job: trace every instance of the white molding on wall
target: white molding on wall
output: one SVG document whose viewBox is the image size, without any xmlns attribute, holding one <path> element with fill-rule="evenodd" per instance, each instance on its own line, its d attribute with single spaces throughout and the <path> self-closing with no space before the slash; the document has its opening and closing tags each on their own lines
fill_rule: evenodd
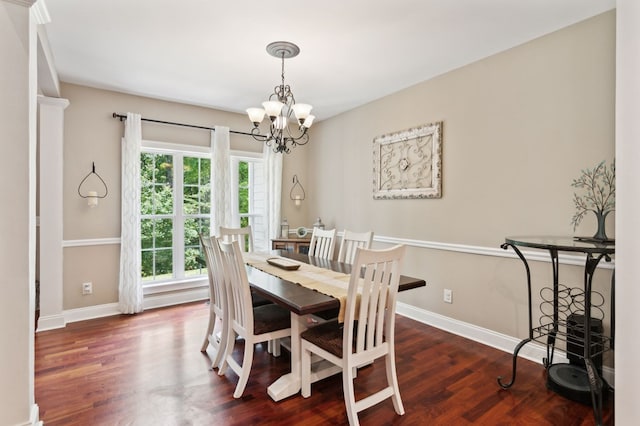
<svg viewBox="0 0 640 426">
<path fill-rule="evenodd" d="M 39 419 L 39 406 L 36 404 L 32 404 L 30 412 L 30 418 L 28 423 L 25 423 L 25 426 L 43 426 L 43 422 Z"/>
<path fill-rule="evenodd" d="M 56 329 L 63 328 L 66 326 L 66 321 L 64 312 L 59 314 L 40 316 L 38 320 L 36 332 L 38 332 Z"/>
<path fill-rule="evenodd" d="M 121 244 L 121 237 L 113 237 L 111 238 L 106 238 L 86 239 L 68 240 L 64 240 L 62 244 L 63 247 L 74 247 L 93 246 L 106 245 Z"/>
<path fill-rule="evenodd" d="M 104 304 L 66 310 L 60 315 L 48 317 L 40 317 L 39 322 L 38 332 L 55 329 L 63 328 L 69 323 L 116 315 L 120 315 L 120 311 L 117 303 Z M 204 287 L 178 292 L 145 297 L 143 304 L 145 310 L 187 303 L 209 299 L 208 287 Z"/>
<path fill-rule="evenodd" d="M 475 246 L 460 244 L 446 243 L 382 236 L 374 236 L 374 241 L 389 244 L 403 244 L 408 246 L 428 249 L 448 251 L 469 254 L 509 258 L 519 258 L 512 250 L 505 250 L 499 247 L 491 247 Z M 527 261 L 552 262 L 548 251 L 521 250 L 521 253 L 526 257 Z M 558 258 L 560 263 L 568 265 L 584 266 L 586 256 L 580 255 L 559 254 Z M 614 269 L 615 265 L 615 261 L 613 258 L 611 262 L 600 262 L 598 268 Z"/>
<path fill-rule="evenodd" d="M 65 324 L 68 323 L 100 318 L 109 316 L 120 315 L 120 311 L 117 303 L 111 303 L 105 304 L 67 310 L 63 312 L 65 319 Z"/>
<path fill-rule="evenodd" d="M 511 354 L 522 339 L 503 334 L 468 323 L 450 318 L 403 303 L 398 301 L 396 313 L 415 320 L 419 322 L 494 348 Z M 521 349 L 518 356 L 542 365 L 542 359 L 546 357 L 546 347 L 536 342 L 530 342 Z M 614 378 L 615 370 L 609 367 L 603 366 L 603 378 L 610 386 L 615 387 Z M 565 352 L 556 349 L 554 355 L 554 363 L 564 363 L 568 362 Z M 502 371 L 496 372 L 496 379 L 500 374 L 508 381 L 511 376 L 511 363 Z"/>
<path fill-rule="evenodd" d="M 449 251 L 468 254 L 518 259 L 518 256 L 511 250 L 507 250 L 497 247 L 474 246 L 470 245 L 420 240 L 374 235 L 374 241 L 387 244 L 402 244 L 413 247 L 436 250 Z M 69 240 L 63 240 L 63 247 L 97 246 L 98 245 L 119 244 L 122 242 L 120 237 L 106 238 Z M 528 261 L 551 262 L 549 254 L 545 251 L 521 250 L 522 253 Z M 585 262 L 585 256 L 578 255 L 560 254 L 558 257 L 561 264 L 580 266 L 584 266 Z M 601 262 L 598 266 L 599 268 L 614 269 L 615 265 L 615 261 L 613 258 L 611 262 Z M 342 235 L 341 231 L 338 235 Z"/>
</svg>

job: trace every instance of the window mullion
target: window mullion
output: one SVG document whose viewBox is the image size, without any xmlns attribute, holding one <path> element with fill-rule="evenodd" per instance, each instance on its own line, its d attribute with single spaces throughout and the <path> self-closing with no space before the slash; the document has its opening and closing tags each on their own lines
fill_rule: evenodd
<svg viewBox="0 0 640 426">
<path fill-rule="evenodd" d="M 175 278 L 179 279 L 184 278 L 184 216 L 183 197 L 184 177 L 183 154 L 177 152 L 174 156 L 174 210 L 173 214 L 174 218 L 173 249 L 174 274 Z"/>
</svg>

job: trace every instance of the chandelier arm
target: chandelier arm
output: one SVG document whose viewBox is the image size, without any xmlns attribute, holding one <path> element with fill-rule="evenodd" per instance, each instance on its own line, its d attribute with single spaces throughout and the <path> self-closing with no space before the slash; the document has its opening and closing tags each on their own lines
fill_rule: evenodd
<svg viewBox="0 0 640 426">
<path fill-rule="evenodd" d="M 291 140 L 293 146 L 294 145 L 303 145 L 307 144 L 309 140 L 309 136 L 307 132 L 305 131 L 300 137 Z"/>
<path fill-rule="evenodd" d="M 268 142 L 269 138 L 269 136 L 260 134 L 260 130 L 259 127 L 254 127 L 251 131 L 250 135 L 256 140 L 262 142 Z"/>
</svg>

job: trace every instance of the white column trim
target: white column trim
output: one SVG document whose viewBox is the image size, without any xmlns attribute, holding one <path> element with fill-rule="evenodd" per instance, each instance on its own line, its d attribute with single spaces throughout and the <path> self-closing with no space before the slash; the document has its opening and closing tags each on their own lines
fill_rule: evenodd
<svg viewBox="0 0 640 426">
<path fill-rule="evenodd" d="M 40 172 L 39 183 L 40 187 L 39 194 L 40 205 L 39 230 L 40 266 L 39 270 L 40 284 L 40 316 L 37 326 L 37 331 L 52 324 L 45 324 L 52 321 L 59 325 L 63 310 L 63 200 L 63 155 L 64 133 L 64 109 L 70 104 L 67 99 L 38 96 L 39 112 L 39 164 Z"/>
</svg>

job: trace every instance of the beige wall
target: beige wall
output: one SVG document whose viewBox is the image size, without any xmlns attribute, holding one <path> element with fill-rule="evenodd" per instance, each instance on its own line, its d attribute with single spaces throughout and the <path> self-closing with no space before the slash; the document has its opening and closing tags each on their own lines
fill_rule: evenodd
<svg viewBox="0 0 640 426">
<path fill-rule="evenodd" d="M 113 112 L 121 113 L 136 112 L 147 118 L 212 127 L 216 125 L 228 126 L 231 130 L 249 131 L 252 125 L 244 115 L 146 98 L 70 84 L 61 84 L 62 96 L 71 102 L 65 111 L 64 174 L 64 241 L 109 238 L 118 238 L 120 234 L 120 145 L 124 130 L 124 124 L 111 116 Z M 108 244 L 88 247 L 67 247 L 64 251 L 64 310 L 116 302 L 119 258 L 119 245 Z M 149 123 L 143 123 L 143 139 L 208 146 L 210 138 L 209 131 Z M 88 208 L 85 200 L 78 196 L 77 189 L 81 180 L 91 169 L 92 162 L 109 187 L 108 197 L 100 200 L 98 208 Z M 288 197 L 292 177 L 295 172 L 307 184 L 304 169 L 296 164 L 305 160 L 305 152 L 299 149 L 286 162 L 295 166 L 290 170 L 285 163 L 283 192 Z M 262 144 L 249 137 L 231 134 L 231 149 L 246 151 L 262 151 Z M 284 205 L 284 214 L 290 215 L 290 223 L 302 223 L 305 206 L 295 209 L 292 202 Z M 94 290 L 92 295 L 81 296 L 81 282 L 93 282 Z"/>
<path fill-rule="evenodd" d="M 64 237 L 65 241 L 104 238 L 116 238 L 120 236 L 120 143 L 124 129 L 123 123 L 112 117 L 112 113 L 136 112 L 147 118 L 212 127 L 216 125 L 228 126 L 231 130 L 249 131 L 251 126 L 245 115 L 147 98 L 63 83 L 61 87 L 63 97 L 71 102 L 65 113 L 64 174 Z M 67 247 L 64 252 L 64 310 L 116 302 L 119 258 L 119 245 L 102 245 L 87 247 Z M 283 193 L 285 197 L 283 213 L 292 225 L 300 226 L 304 224 L 307 202 L 295 209 L 293 202 L 286 203 L 293 174 L 298 174 L 306 188 L 305 162 L 306 154 L 303 148 L 297 148 L 285 161 L 283 176 Z M 168 142 L 208 146 L 210 135 L 208 131 L 144 122 L 142 131 L 144 139 Z M 92 162 L 109 187 L 109 196 L 101 200 L 97 208 L 89 209 L 85 200 L 79 197 L 77 191 L 78 184 L 91 169 Z M 263 145 L 246 136 L 231 134 L 231 149 L 243 151 L 261 151 Z M 81 296 L 81 282 L 93 282 L 94 290 L 92 295 Z"/>
<path fill-rule="evenodd" d="M 571 180 L 579 175 L 581 169 L 614 158 L 614 131 L 615 14 L 610 12 L 451 72 L 317 124 L 311 131 L 311 142 L 285 158 L 282 212 L 292 227 L 312 225 L 318 215 L 331 228 L 374 231 L 378 236 L 497 249 L 508 235 L 545 234 L 570 235 L 573 210 Z M 139 112 L 145 117 L 210 126 L 218 124 L 239 130 L 249 130 L 244 115 L 161 101 L 63 83 L 61 94 L 71 102 L 65 113 L 64 238 L 68 240 L 119 237 L 119 155 L 123 125 L 111 117 L 111 112 Z M 404 273 L 424 278 L 429 286 L 401 295 L 401 300 L 416 307 L 513 336 L 526 335 L 526 298 L 523 267 L 517 260 L 413 247 L 409 249 Z M 372 140 L 376 136 L 435 121 L 443 121 L 443 198 L 430 200 L 372 200 Z M 118 246 L 107 245 L 88 248 L 65 248 L 64 309 L 116 302 Z M 91 211 L 77 194 L 77 185 L 89 169 L 92 160 L 109 185 L 110 195 Z M 143 138 L 206 145 L 209 133 L 165 126 L 143 124 Z M 288 198 L 293 173 L 299 175 L 308 197 L 298 209 Z M 551 275 L 549 263 L 532 264 L 535 283 L 550 283 Z M 562 281 L 575 286 L 581 282 L 581 268 L 566 265 L 561 272 Z M 246 137 L 233 137 L 232 144 L 238 149 L 261 149 L 259 144 Z M 608 299 L 609 269 L 597 273 L 597 286 Z M 587 216 L 576 234 L 593 234 L 596 221 Z M 97 288 L 92 296 L 80 296 L 80 283 L 91 280 Z M 453 289 L 454 304 L 442 303 L 442 289 Z M 608 217 L 608 235 L 614 235 L 614 217 Z"/>
<path fill-rule="evenodd" d="M 373 230 L 378 236 L 463 245 L 496 248 L 510 235 L 572 235 L 573 231 L 570 223 L 574 211 L 571 182 L 583 168 L 592 167 L 602 160 L 612 161 L 614 153 L 615 14 L 610 12 L 440 76 L 320 123 L 313 130 L 313 144 L 309 146 L 309 170 L 314 179 L 309 191 L 316 195 L 308 208 L 323 218 L 328 225 L 355 230 Z M 526 337 L 526 291 L 524 270 L 519 260 L 410 247 L 404 271 L 427 280 L 428 287 L 401 294 L 400 301 L 440 314 L 513 336 Z M 372 200 L 372 142 L 374 137 L 436 121 L 443 121 L 443 195 L 441 199 L 415 200 Z M 549 284 L 552 280 L 550 263 L 536 263 L 532 265 L 535 282 Z M 581 268 L 566 266 L 561 272 L 561 282 L 573 285 L 581 284 Z M 587 216 L 577 231 L 578 236 L 595 233 L 595 219 Z M 610 273 L 606 270 L 597 274 L 598 286 L 607 296 Z M 449 305 L 442 302 L 443 288 L 453 289 L 454 304 Z M 613 218 L 608 217 L 608 234 L 614 236 Z"/>
</svg>

